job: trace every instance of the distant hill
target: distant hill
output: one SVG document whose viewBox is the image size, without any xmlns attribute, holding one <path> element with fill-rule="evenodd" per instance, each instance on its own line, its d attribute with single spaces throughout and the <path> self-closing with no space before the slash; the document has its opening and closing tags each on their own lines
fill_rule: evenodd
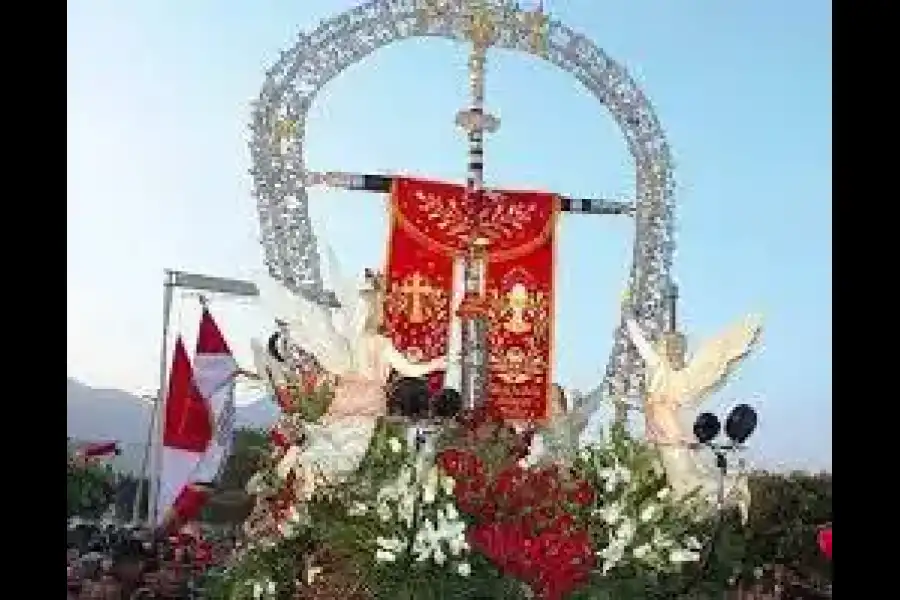
<svg viewBox="0 0 900 600">
<path fill-rule="evenodd" d="M 152 408 L 150 403 L 130 393 L 121 390 L 94 388 L 69 377 L 67 381 L 67 436 L 77 440 L 118 440 L 122 448 L 122 455 L 116 458 L 113 465 L 117 470 L 128 472 L 138 472 L 142 463 Z M 236 427 L 266 427 L 276 419 L 278 410 L 273 403 L 263 400 L 250 405 L 239 407 L 236 414 Z"/>
</svg>

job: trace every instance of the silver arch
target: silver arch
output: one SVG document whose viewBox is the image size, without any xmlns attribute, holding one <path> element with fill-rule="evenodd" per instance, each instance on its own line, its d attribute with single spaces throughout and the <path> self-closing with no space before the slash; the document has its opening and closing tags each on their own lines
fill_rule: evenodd
<svg viewBox="0 0 900 600">
<path fill-rule="evenodd" d="M 325 302 L 331 295 L 323 286 L 314 234 L 309 217 L 306 187 L 309 179 L 304 160 L 304 126 L 312 100 L 323 86 L 342 71 L 388 43 L 415 37 L 434 36 L 464 41 L 464 0 L 370 0 L 323 22 L 313 32 L 300 34 L 292 49 L 282 52 L 275 65 L 268 71 L 260 97 L 254 105 L 251 126 L 252 172 L 265 260 L 271 274 L 298 293 Z M 524 52 L 542 58 L 573 75 L 608 109 L 620 127 L 635 161 L 637 207 L 634 215 L 636 231 L 627 296 L 606 371 L 603 390 L 614 397 L 625 398 L 640 392 L 643 386 L 643 365 L 623 328 L 625 315 L 633 313 L 652 340 L 660 336 L 669 310 L 665 299 L 673 253 L 673 177 L 669 145 L 650 103 L 627 72 L 587 38 L 553 19 L 547 23 L 545 48 L 536 51 L 529 42 L 531 32 L 526 13 L 509 0 L 481 0 L 495 20 L 498 36 L 495 46 Z M 297 125 L 291 129 L 275 127 L 283 120 Z"/>
</svg>

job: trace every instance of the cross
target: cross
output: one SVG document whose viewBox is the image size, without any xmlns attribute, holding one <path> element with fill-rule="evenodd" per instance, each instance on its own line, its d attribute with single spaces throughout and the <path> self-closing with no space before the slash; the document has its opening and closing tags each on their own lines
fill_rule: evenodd
<svg viewBox="0 0 900 600">
<path fill-rule="evenodd" d="M 435 290 L 429 286 L 420 273 L 416 272 L 402 284 L 398 291 L 408 297 L 410 304 L 409 317 L 410 323 L 417 324 L 423 323 L 425 319 L 423 302 L 427 296 L 430 296 Z"/>
<path fill-rule="evenodd" d="M 296 131 L 297 125 L 296 121 L 288 119 L 278 119 L 272 128 L 273 136 L 276 142 L 281 142 L 283 139 L 292 137 Z"/>
<path fill-rule="evenodd" d="M 459 9 L 464 24 L 465 36 L 472 43 L 469 58 L 469 106 L 456 114 L 456 123 L 466 133 L 468 141 L 467 171 L 465 199 L 474 203 L 476 216 L 485 203 L 484 182 L 484 136 L 499 128 L 499 119 L 485 111 L 485 69 L 487 50 L 497 42 L 498 32 L 496 10 L 487 0 L 415 0 L 416 11 L 425 24 L 451 7 Z M 465 407 L 472 408 L 485 402 L 488 355 L 487 323 L 483 314 L 473 311 L 460 316 L 460 341 L 462 353 L 460 393 Z M 390 188 L 390 178 L 363 174 L 309 174 L 305 176 L 306 184 L 315 183 L 345 188 L 387 192 Z M 539 2 L 534 9 L 525 11 L 515 8 L 523 28 L 528 33 L 528 43 L 532 51 L 542 54 L 546 52 L 548 41 L 548 19 L 543 10 L 543 2 Z M 484 289 L 485 255 L 472 246 L 463 263 L 464 298 L 483 300 Z M 568 212 L 603 214 L 634 214 L 634 207 L 631 203 L 561 198 L 561 209 Z M 424 321 L 422 301 L 425 294 L 433 293 L 433 289 L 422 286 L 421 275 L 417 273 L 398 290 L 410 300 L 409 322 L 417 324 Z M 481 226 L 477 218 L 471 229 L 477 234 Z M 513 322 L 515 327 L 527 326 L 523 319 Z"/>
</svg>

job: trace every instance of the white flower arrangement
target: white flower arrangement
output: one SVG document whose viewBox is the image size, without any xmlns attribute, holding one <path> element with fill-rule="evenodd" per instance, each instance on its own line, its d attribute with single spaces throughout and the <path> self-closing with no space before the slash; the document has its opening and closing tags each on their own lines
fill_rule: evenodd
<svg viewBox="0 0 900 600">
<path fill-rule="evenodd" d="M 466 525 L 456 508 L 453 498 L 454 480 L 441 473 L 432 465 L 427 466 L 406 464 L 401 468 L 397 477 L 378 491 L 371 507 L 360 501 L 352 501 L 347 508 L 347 517 L 375 519 L 382 534 L 374 538 L 372 546 L 375 562 L 385 567 L 394 563 L 433 566 L 451 570 L 460 577 L 468 577 L 471 572 L 468 556 L 469 546 L 465 538 Z"/>
<path fill-rule="evenodd" d="M 248 581 L 247 584 L 251 587 L 253 600 L 265 600 L 274 599 L 276 596 L 277 587 L 275 582 L 271 580 L 265 580 L 263 581 Z"/>
<path fill-rule="evenodd" d="M 700 561 L 701 544 L 687 533 L 685 508 L 674 501 L 674 496 L 649 448 L 633 441 L 608 442 L 584 448 L 579 453 L 576 463 L 581 475 L 593 481 L 597 496 L 589 515 L 600 575 L 615 576 L 617 570 L 632 567 L 660 572 L 676 572 L 682 569 L 684 564 Z"/>
</svg>

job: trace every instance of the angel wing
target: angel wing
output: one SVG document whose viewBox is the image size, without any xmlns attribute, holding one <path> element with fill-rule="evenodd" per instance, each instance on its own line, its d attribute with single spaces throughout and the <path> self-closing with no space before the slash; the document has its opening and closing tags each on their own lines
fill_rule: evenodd
<svg viewBox="0 0 900 600">
<path fill-rule="evenodd" d="M 251 348 L 255 370 L 261 381 L 270 383 L 273 385 L 281 385 L 285 380 L 284 370 L 281 364 L 273 359 L 263 345 L 258 339 L 254 338 L 251 341 Z"/>
<path fill-rule="evenodd" d="M 602 400 L 602 394 L 599 389 L 586 396 L 582 396 L 577 393 L 573 393 L 573 408 L 567 412 L 555 416 L 545 427 L 541 432 L 542 441 L 541 460 L 568 462 L 573 458 L 579 447 L 581 435 L 587 426 L 591 417 L 598 408 Z"/>
<path fill-rule="evenodd" d="M 661 364 L 661 359 L 654 349 L 651 343 L 646 339 L 637 322 L 633 319 L 629 318 L 625 322 L 626 331 L 642 360 L 644 360 L 646 367 L 650 370 L 656 369 Z"/>
<path fill-rule="evenodd" d="M 692 357 L 689 364 L 682 370 L 673 372 L 673 376 L 677 378 L 676 389 L 683 405 L 695 406 L 709 394 L 723 384 L 734 369 L 753 349 L 762 331 L 762 319 L 757 315 L 749 315 L 713 338 L 705 342 Z"/>
<path fill-rule="evenodd" d="M 337 332 L 352 344 L 353 340 L 357 339 L 362 329 L 365 314 L 360 307 L 361 302 L 358 287 L 353 279 L 348 279 L 342 272 L 339 260 L 330 244 L 324 241 L 322 254 L 325 259 L 323 269 L 328 285 L 335 293 L 336 298 L 340 306 L 332 312 L 332 321 Z"/>
<path fill-rule="evenodd" d="M 573 406 L 569 413 L 571 416 L 571 423 L 573 428 L 573 432 L 577 432 L 575 437 L 576 443 L 587 426 L 591 417 L 599 408 L 603 399 L 602 388 L 599 387 L 585 397 L 578 391 L 572 391 L 573 401 Z"/>
<path fill-rule="evenodd" d="M 324 370 L 334 374 L 342 374 L 352 369 L 352 347 L 347 337 L 337 330 L 332 318 L 331 309 L 294 294 L 284 286 L 267 275 L 258 277 L 259 299 L 276 320 L 283 322 L 293 342 L 314 356 Z"/>
</svg>

